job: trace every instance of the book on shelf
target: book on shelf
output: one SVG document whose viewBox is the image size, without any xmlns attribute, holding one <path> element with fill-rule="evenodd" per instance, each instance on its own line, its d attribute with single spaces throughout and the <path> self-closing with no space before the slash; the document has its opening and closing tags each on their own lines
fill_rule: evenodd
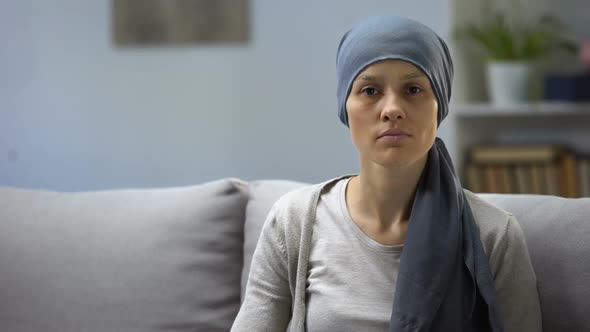
<svg viewBox="0 0 590 332">
<path fill-rule="evenodd" d="M 482 145 L 480 146 L 476 146 L 471 149 L 470 158 L 472 162 L 479 163 L 501 164 L 510 163 L 516 163 L 520 162 L 531 163 L 552 161 L 559 157 L 565 150 L 559 146 L 547 145 Z"/>
<path fill-rule="evenodd" d="M 580 197 L 590 197 L 590 157 L 583 159 L 578 160 L 578 174 L 580 186 L 579 185 L 580 193 Z"/>
<path fill-rule="evenodd" d="M 529 170 L 527 165 L 514 165 L 515 173 L 515 189 L 516 187 L 515 193 L 522 194 L 526 194 L 528 189 L 532 186 L 531 181 L 528 175 Z"/>
<path fill-rule="evenodd" d="M 559 170 L 556 164 L 549 164 L 544 167 L 544 176 L 546 187 L 546 193 L 549 195 L 559 196 L 561 192 L 560 189 L 560 185 L 558 173 Z"/>
<path fill-rule="evenodd" d="M 538 164 L 534 163 L 536 164 L 531 164 L 530 168 L 531 176 L 531 180 L 532 184 L 530 189 L 530 193 L 533 194 L 544 194 L 545 192 L 543 168 L 544 167 L 542 164 Z"/>
<path fill-rule="evenodd" d="M 563 158 L 560 176 L 560 191 L 564 197 L 579 197 L 578 188 L 578 174 L 576 162 L 576 156 L 573 154 L 566 154 Z"/>
<path fill-rule="evenodd" d="M 566 197 L 590 197 L 590 159 L 578 159 L 573 151 L 557 145 L 480 145 L 471 148 L 467 162 L 465 178 L 467 188 L 475 192 L 502 193 L 535 194 L 552 195 Z"/>
</svg>

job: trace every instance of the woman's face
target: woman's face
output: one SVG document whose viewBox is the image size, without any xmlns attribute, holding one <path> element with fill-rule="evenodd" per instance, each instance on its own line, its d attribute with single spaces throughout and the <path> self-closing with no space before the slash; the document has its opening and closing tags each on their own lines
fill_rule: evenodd
<svg viewBox="0 0 590 332">
<path fill-rule="evenodd" d="M 352 140 L 358 151 L 362 162 L 373 162 L 385 167 L 396 166 L 407 166 L 425 157 L 436 139 L 438 103 L 435 94 L 428 78 L 421 70 L 409 62 L 398 60 L 384 60 L 372 64 L 360 73 L 354 81 L 346 103 L 349 124 Z"/>
</svg>

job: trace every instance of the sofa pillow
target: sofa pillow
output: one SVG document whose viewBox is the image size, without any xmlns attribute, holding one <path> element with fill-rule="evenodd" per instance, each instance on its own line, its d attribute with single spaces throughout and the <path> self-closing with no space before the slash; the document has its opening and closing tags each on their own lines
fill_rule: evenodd
<svg viewBox="0 0 590 332">
<path fill-rule="evenodd" d="M 246 216 L 244 234 L 244 243 L 242 281 L 242 299 L 245 290 L 250 269 L 251 260 L 266 217 L 274 203 L 282 196 L 290 191 L 305 185 L 305 183 L 281 180 L 263 180 L 259 181 L 253 181 L 249 183 L 249 200 L 246 209 Z"/>
<path fill-rule="evenodd" d="M 47 332 L 164 331 L 228 331 L 239 309 L 240 301 L 240 279 L 242 267 L 243 223 L 247 196 L 245 184 L 237 180 L 225 179 L 196 186 L 160 189 L 121 190 L 79 193 L 63 193 L 4 188 L 0 190 L 0 330 L 15 332 L 43 331 Z"/>
<path fill-rule="evenodd" d="M 590 224 L 590 198 L 576 199 L 568 199 L 551 196 L 479 194 L 480 196 L 503 209 L 514 214 L 522 226 L 537 279 L 543 316 L 543 331 L 548 332 L 575 331 L 587 331 L 590 327 L 590 316 L 587 311 L 590 306 L 590 258 L 589 254 Z"/>
</svg>

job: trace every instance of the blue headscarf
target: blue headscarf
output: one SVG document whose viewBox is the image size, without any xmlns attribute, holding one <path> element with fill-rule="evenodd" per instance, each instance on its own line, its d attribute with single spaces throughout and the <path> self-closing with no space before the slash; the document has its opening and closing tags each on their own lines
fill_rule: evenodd
<svg viewBox="0 0 590 332">
<path fill-rule="evenodd" d="M 346 100 L 350 92 L 353 81 L 367 66 L 380 60 L 391 59 L 403 60 L 413 64 L 426 74 L 432 85 L 438 101 L 438 124 L 448 115 L 448 104 L 450 100 L 453 75 L 453 64 L 448 48 L 445 43 L 436 33 L 426 26 L 410 19 L 399 17 L 376 17 L 364 22 L 345 34 L 340 43 L 338 50 L 336 63 L 338 84 L 337 91 L 339 118 L 348 127 L 348 119 L 346 109 Z"/>
<path fill-rule="evenodd" d="M 389 330 L 397 332 L 408 331 L 503 331 L 496 302 L 494 285 L 488 262 L 471 209 L 458 179 L 455 174 L 452 162 L 443 141 L 438 137 L 428 153 L 428 161 L 419 181 L 408 226 L 396 287 Z M 366 20 L 346 33 L 340 42 L 337 55 L 338 99 L 338 114 L 341 121 L 348 126 L 346 103 L 354 78 L 368 66 L 378 61 L 388 59 L 404 60 L 416 66 L 429 78 L 438 102 L 438 125 L 447 116 L 453 75 L 453 64 L 447 45 L 433 30 L 414 20 L 395 16 L 382 16 Z"/>
</svg>

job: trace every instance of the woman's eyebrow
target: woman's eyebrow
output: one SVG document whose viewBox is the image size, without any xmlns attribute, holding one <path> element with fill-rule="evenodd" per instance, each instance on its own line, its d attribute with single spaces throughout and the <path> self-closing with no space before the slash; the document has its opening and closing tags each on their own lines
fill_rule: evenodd
<svg viewBox="0 0 590 332">
<path fill-rule="evenodd" d="M 404 80 L 408 80 L 413 78 L 422 77 L 420 76 L 425 76 L 424 73 L 420 72 L 415 72 L 413 73 L 407 74 L 402 77 Z"/>
<path fill-rule="evenodd" d="M 378 81 L 376 76 L 368 75 L 364 74 L 366 75 L 363 75 L 359 76 L 359 80 L 367 81 L 372 82 Z"/>
<path fill-rule="evenodd" d="M 380 79 L 376 76 L 371 75 L 367 74 L 363 74 L 358 77 L 358 81 L 359 80 L 370 82 L 375 82 L 379 80 Z M 420 72 L 414 72 L 412 73 L 406 74 L 402 76 L 402 80 L 407 80 L 419 77 L 425 76 L 424 73 Z"/>
</svg>

